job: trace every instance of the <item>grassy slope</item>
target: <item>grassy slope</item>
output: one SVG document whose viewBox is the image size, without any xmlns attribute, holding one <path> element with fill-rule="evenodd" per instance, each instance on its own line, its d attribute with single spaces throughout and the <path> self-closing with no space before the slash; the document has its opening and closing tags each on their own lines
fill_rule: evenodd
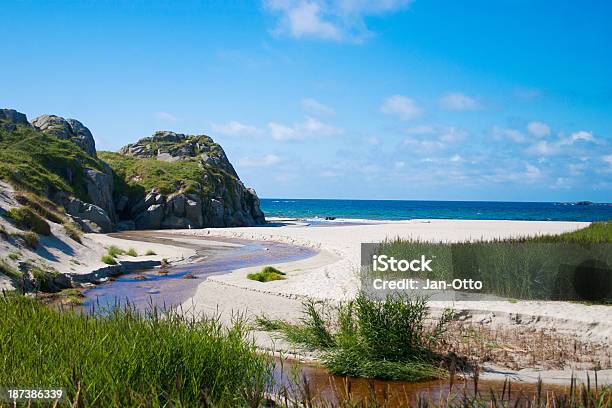
<svg viewBox="0 0 612 408">
<path fill-rule="evenodd" d="M 215 191 L 224 191 L 225 199 L 230 200 L 234 197 L 231 193 L 237 180 L 223 171 L 202 165 L 198 158 L 186 159 L 174 162 L 161 161 L 154 158 L 138 158 L 113 152 L 103 152 L 98 152 L 98 156 L 110 165 L 116 174 L 115 183 L 116 194 L 134 198 L 142 196 L 156 187 L 162 194 L 170 194 L 178 192 L 193 193 L 202 196 L 207 196 Z"/>
<path fill-rule="evenodd" d="M 80 148 L 70 141 L 62 140 L 27 127 L 18 126 L 16 130 L 11 132 L 0 128 L 0 178 L 12 184 L 17 188 L 30 191 L 40 196 L 45 197 L 56 191 L 63 191 L 88 201 L 83 170 L 87 168 L 101 170 L 103 165 L 100 161 L 88 155 Z"/>
<path fill-rule="evenodd" d="M 65 389 L 71 401 L 76 401 L 79 388 L 78 403 L 71 406 L 125 407 L 130 406 L 196 406 L 259 406 L 251 403 L 260 399 L 271 379 L 271 362 L 267 357 L 257 354 L 252 344 L 246 342 L 241 324 L 226 330 L 216 320 L 185 321 L 175 316 L 150 316 L 146 319 L 128 311 L 118 311 L 106 317 L 92 317 L 65 310 L 61 312 L 46 306 L 34 299 L 18 296 L 2 296 L 0 300 L 0 315 L 4 316 L 0 329 L 0 383 L 10 388 L 26 388 L 34 386 L 60 387 Z"/>
</svg>

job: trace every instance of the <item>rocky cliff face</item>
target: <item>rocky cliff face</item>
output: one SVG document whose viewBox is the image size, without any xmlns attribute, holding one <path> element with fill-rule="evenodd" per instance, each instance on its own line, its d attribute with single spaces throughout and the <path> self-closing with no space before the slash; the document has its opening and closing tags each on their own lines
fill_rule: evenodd
<svg viewBox="0 0 612 408">
<path fill-rule="evenodd" d="M 144 197 L 127 193 L 118 195 L 115 203 L 121 217 L 128 220 L 133 220 L 135 228 L 141 229 L 249 226 L 265 223 L 265 218 L 259 207 L 259 201 L 254 190 L 246 188 L 241 181 L 222 148 L 209 137 L 204 135 L 195 136 L 163 131 L 123 147 L 118 154 L 129 159 L 127 165 L 122 158 L 105 156 L 111 166 L 116 165 L 116 173 L 123 176 L 123 182 L 129 185 L 143 187 Z M 183 175 L 175 174 L 177 170 L 190 169 Z M 130 223 L 123 223 L 122 226 L 129 227 Z M 155 176 L 160 179 L 156 185 Z"/>
<path fill-rule="evenodd" d="M 221 146 L 205 135 L 193 136 L 164 131 L 122 148 L 119 153 L 97 152 L 92 134 L 81 122 L 52 115 L 43 115 L 28 123 L 26 115 L 10 109 L 0 109 L 0 130 L 5 132 L 5 142 L 22 140 L 24 134 L 41 139 L 30 146 L 36 146 L 37 156 L 31 154 L 26 146 L 15 152 L 42 166 L 43 178 L 50 180 L 58 176 L 61 180 L 52 186 L 41 185 L 39 194 L 47 196 L 65 208 L 66 212 L 87 232 L 109 232 L 116 229 L 200 228 L 206 227 L 248 226 L 266 223 L 256 193 L 243 185 Z M 0 176 L 10 181 L 6 174 L 11 173 L 11 167 L 0 168 Z M 54 149 L 44 150 L 47 144 L 61 144 Z"/>
</svg>

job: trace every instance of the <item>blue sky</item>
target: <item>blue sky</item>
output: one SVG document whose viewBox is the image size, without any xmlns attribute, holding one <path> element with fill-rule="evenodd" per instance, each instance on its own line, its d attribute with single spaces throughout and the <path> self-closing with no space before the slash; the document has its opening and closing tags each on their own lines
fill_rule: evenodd
<svg viewBox="0 0 612 408">
<path fill-rule="evenodd" d="M 31 118 L 46 113 L 79 119 L 92 130 L 99 149 L 113 150 L 160 129 L 210 135 L 223 146 L 244 182 L 262 197 L 552 201 L 577 200 L 612 202 L 612 29 L 608 23 L 612 12 L 611 2 L 520 1 L 348 0 L 272 0 L 252 1 L 210 1 L 13 1 L 2 6 L 3 61 L 0 65 L 0 105 L 22 111 Z"/>
</svg>

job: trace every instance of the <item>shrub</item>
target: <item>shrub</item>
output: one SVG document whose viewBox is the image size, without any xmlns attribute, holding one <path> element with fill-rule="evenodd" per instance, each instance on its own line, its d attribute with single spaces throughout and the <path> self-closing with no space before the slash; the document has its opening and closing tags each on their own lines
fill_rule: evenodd
<svg viewBox="0 0 612 408">
<path fill-rule="evenodd" d="M 138 256 L 137 252 L 134 248 L 130 248 L 126 251 L 126 255 L 133 257 L 137 257 Z"/>
<path fill-rule="evenodd" d="M 270 266 L 266 266 L 260 272 L 246 275 L 248 279 L 257 281 L 262 282 L 267 282 L 277 280 L 281 280 L 285 279 L 286 273 L 283 272 L 275 268 Z"/>
<path fill-rule="evenodd" d="M 143 315 L 131 309 L 119 309 L 104 315 L 92 316 L 69 310 L 60 311 L 46 306 L 35 299 L 15 295 L 0 297 L 0 314 L 4 322 L 0 326 L 0 356 L 0 383 L 22 388 L 37 384 L 53 384 L 66 390 L 66 406 L 134 407 L 139 406 L 177 407 L 200 406 L 228 407 L 263 406 L 265 393 L 271 390 L 273 379 L 273 360 L 259 353 L 247 338 L 244 324 L 239 323 L 229 328 L 224 327 L 217 319 L 187 320 L 176 314 L 157 314 L 153 312 Z"/>
<path fill-rule="evenodd" d="M 108 255 L 103 255 L 101 258 L 101 262 L 102 262 L 109 265 L 116 265 L 117 263 L 116 259 L 113 257 L 107 254 Z"/>
<path fill-rule="evenodd" d="M 63 222 L 63 226 L 66 233 L 68 237 L 79 243 L 82 243 L 82 232 L 81 230 L 75 223 L 66 221 L 68 222 Z"/>
<path fill-rule="evenodd" d="M 125 250 L 113 245 L 112 245 L 108 248 L 107 253 L 110 257 L 116 258 L 118 256 L 123 255 L 126 253 Z"/>
<path fill-rule="evenodd" d="M 156 252 L 150 249 L 145 252 L 145 256 L 152 256 L 157 255 Z"/>
<path fill-rule="evenodd" d="M 21 206 L 19 207 L 13 208 L 7 211 L 7 215 L 14 220 L 17 225 L 21 228 L 26 228 L 43 235 L 50 235 L 51 233 L 50 227 L 47 221 L 28 207 Z"/>
<path fill-rule="evenodd" d="M 21 232 L 13 233 L 12 236 L 13 236 L 20 239 L 24 242 L 26 246 L 31 247 L 29 248 L 34 249 L 38 246 L 39 240 L 39 236 L 35 232 L 29 231 L 23 231 L 25 232 Z"/>
</svg>

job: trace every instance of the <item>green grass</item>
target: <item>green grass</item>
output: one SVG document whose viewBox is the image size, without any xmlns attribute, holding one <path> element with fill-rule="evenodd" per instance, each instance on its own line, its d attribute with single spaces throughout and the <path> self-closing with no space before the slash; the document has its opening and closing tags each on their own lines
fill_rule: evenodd
<svg viewBox="0 0 612 408">
<path fill-rule="evenodd" d="M 286 273 L 283 272 L 275 268 L 270 266 L 265 266 L 260 272 L 256 273 L 248 274 L 247 277 L 248 279 L 257 281 L 262 282 L 266 282 L 285 279 Z"/>
<path fill-rule="evenodd" d="M 54 279 L 60 275 L 58 271 L 51 267 L 47 265 L 38 263 L 38 265 L 28 260 L 28 264 L 27 268 L 28 272 L 35 282 L 35 291 L 54 292 L 58 290 L 53 283 Z"/>
<path fill-rule="evenodd" d="M 156 252 L 150 249 L 146 251 L 144 255 L 147 256 L 152 256 L 157 255 Z"/>
<path fill-rule="evenodd" d="M 82 243 L 82 239 L 83 235 L 82 230 L 81 230 L 76 223 L 66 221 L 63 224 L 64 229 L 68 237 L 79 243 Z"/>
<path fill-rule="evenodd" d="M 612 243 L 612 221 L 608 221 L 606 222 L 593 222 L 588 227 L 571 232 L 569 232 L 557 235 L 543 235 L 532 238 L 525 238 L 516 240 L 520 242 L 526 241 L 531 242 L 560 243 L 596 244 L 605 243 Z"/>
<path fill-rule="evenodd" d="M 137 251 L 133 248 L 128 248 L 128 249 L 125 254 L 132 257 L 137 257 L 138 255 Z"/>
<path fill-rule="evenodd" d="M 102 171 L 104 167 L 103 162 L 88 155 L 74 143 L 24 126 L 17 126 L 17 130 L 11 131 L 0 129 L 0 179 L 7 181 L 22 191 L 32 192 L 39 197 L 48 197 L 59 191 L 76 196 L 84 201 L 89 202 L 86 186 L 84 169 L 88 168 Z"/>
<path fill-rule="evenodd" d="M 122 255 L 126 254 L 126 251 L 116 246 L 112 245 L 109 248 L 108 246 L 107 252 L 108 256 L 115 258 Z"/>
<path fill-rule="evenodd" d="M 139 158 L 111 152 L 99 152 L 99 157 L 108 163 L 116 173 L 116 186 L 118 194 L 124 194 L 129 197 L 142 196 L 155 188 L 162 194 L 169 194 L 179 191 L 189 193 L 202 194 L 205 188 L 201 183 L 208 171 L 202 167 L 197 159 L 168 162 L 161 161 L 154 158 Z"/>
<path fill-rule="evenodd" d="M 19 251 L 15 251 L 10 253 L 9 252 L 8 258 L 14 261 L 18 260 L 24 255 Z"/>
<path fill-rule="evenodd" d="M 224 328 L 215 318 L 196 321 L 183 319 L 174 314 L 151 314 L 145 317 L 130 310 L 117 310 L 105 316 L 92 317 L 67 310 L 58 311 L 30 298 L 14 296 L 0 297 L 0 315 L 4 316 L 0 329 L 0 383 L 10 388 L 26 388 L 36 384 L 65 388 L 68 400 L 67 406 L 131 407 L 142 406 L 213 406 L 218 407 L 261 406 L 264 394 L 269 389 L 272 379 L 272 362 L 269 357 L 257 353 L 252 343 L 246 340 L 244 326 L 239 322 L 230 328 Z"/>
<path fill-rule="evenodd" d="M 598 299 L 584 299 L 585 294 L 576 289 L 575 279 L 586 281 L 596 281 L 590 275 L 586 278 L 576 275 L 577 266 L 592 259 L 598 259 L 612 266 L 612 252 L 609 245 L 612 241 L 612 222 L 597 222 L 583 229 L 558 235 L 544 235 L 540 236 L 455 243 L 434 243 L 400 239 L 384 242 L 378 248 L 377 253 L 395 257 L 397 259 L 415 259 L 425 255 L 429 258 L 433 258 L 432 271 L 417 272 L 412 275 L 424 279 L 443 280 L 449 282 L 456 278 L 479 280 L 483 282 L 483 293 L 491 294 L 512 299 L 559 300 L 586 300 L 606 303 L 612 301 L 609 295 L 592 293 Z M 390 272 L 376 273 L 364 268 L 362 272 L 362 283 L 366 284 L 376 277 L 395 278 L 400 276 Z"/>
<path fill-rule="evenodd" d="M 20 204 L 31 209 L 41 216 L 50 221 L 60 224 L 66 222 L 66 218 L 61 209 L 57 207 L 55 203 L 44 197 L 41 197 L 35 194 L 27 192 L 18 192 L 15 196 L 16 201 Z"/>
<path fill-rule="evenodd" d="M 113 256 L 106 254 L 101 257 L 101 262 L 102 262 L 109 265 L 117 265 L 117 261 L 116 260 Z"/>
<path fill-rule="evenodd" d="M 16 224 L 16 225 L 22 229 L 29 229 L 36 233 L 43 235 L 51 235 L 51 230 L 49 224 L 45 219 L 28 207 L 20 206 L 21 207 L 12 208 L 7 211 L 7 216 L 11 218 Z"/>
<path fill-rule="evenodd" d="M 0 257 L 0 273 L 4 274 L 4 275 L 14 279 L 18 279 L 21 278 L 22 274 L 8 262 L 4 259 Z"/>
<path fill-rule="evenodd" d="M 72 288 L 64 289 L 60 291 L 57 295 L 58 298 L 61 299 L 62 304 L 73 305 L 82 305 L 84 302 L 84 298 L 85 296 L 80 290 Z"/>
<path fill-rule="evenodd" d="M 443 358 L 432 351 L 452 316 L 452 312 L 446 312 L 436 326 L 428 327 L 424 324 L 428 314 L 425 299 L 412 300 L 399 296 L 390 296 L 381 302 L 359 293 L 355 300 L 330 309 L 324 304 L 312 301 L 304 302 L 304 317 L 299 324 L 291 324 L 286 322 L 259 317 L 255 323 L 260 330 L 279 331 L 289 342 L 320 351 L 323 363 L 332 374 L 381 379 L 416 381 L 444 377 L 447 373 L 439 367 Z"/>
<path fill-rule="evenodd" d="M 39 241 L 39 237 L 37 233 L 30 231 L 21 231 L 23 232 L 18 232 L 10 234 L 14 237 L 19 239 L 23 241 L 24 244 L 28 247 L 32 249 L 36 249 L 38 245 Z"/>
</svg>

